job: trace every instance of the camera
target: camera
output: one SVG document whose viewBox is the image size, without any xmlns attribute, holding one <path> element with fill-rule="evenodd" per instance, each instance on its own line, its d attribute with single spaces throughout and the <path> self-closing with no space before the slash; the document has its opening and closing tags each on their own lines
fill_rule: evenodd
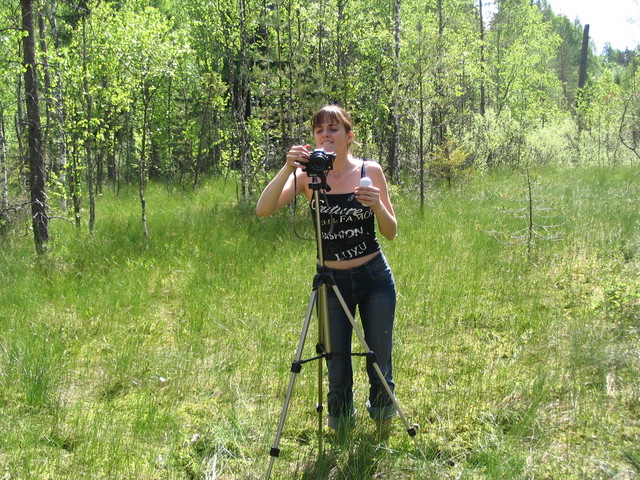
<svg viewBox="0 0 640 480">
<path fill-rule="evenodd" d="M 336 153 L 326 153 L 322 147 L 314 150 L 311 154 L 307 163 L 302 169 L 306 172 L 308 177 L 322 177 L 326 176 L 326 172 L 333 169 L 333 163 L 336 157 Z"/>
</svg>

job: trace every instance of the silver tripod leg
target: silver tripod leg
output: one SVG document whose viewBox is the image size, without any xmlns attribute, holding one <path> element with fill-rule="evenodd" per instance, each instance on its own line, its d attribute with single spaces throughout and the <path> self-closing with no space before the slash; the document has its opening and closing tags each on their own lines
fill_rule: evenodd
<svg viewBox="0 0 640 480">
<path fill-rule="evenodd" d="M 265 480 L 269 480 L 275 459 L 279 454 L 279 445 L 284 425 L 297 375 L 300 371 L 300 360 L 301 360 L 306 338 L 308 332 L 314 306 L 318 292 L 314 290 L 311 295 L 306 313 L 300 338 L 295 358 L 291 368 L 291 376 L 280 418 L 278 426 L 275 440 L 270 452 L 271 458 L 265 478 Z"/>
<path fill-rule="evenodd" d="M 318 340 L 317 353 L 320 355 L 326 355 L 331 353 L 331 346 L 328 309 L 327 293 L 327 285 L 323 283 L 317 289 L 318 294 L 317 298 Z M 318 415 L 318 446 L 319 452 L 323 453 L 323 438 L 322 434 L 323 420 L 323 401 L 324 397 L 323 388 L 323 362 L 319 360 L 318 365 L 317 382 L 318 402 L 316 408 Z"/>
<path fill-rule="evenodd" d="M 384 376 L 376 360 L 373 360 L 372 365 L 377 374 L 408 432 L 411 437 L 415 437 L 416 433 L 416 426 L 409 424 L 396 398 Z M 337 286 L 333 283 L 332 288 L 351 324 L 361 344 L 365 350 L 367 355 L 376 355 L 370 349 L 361 330 L 357 324 L 346 303 Z"/>
</svg>

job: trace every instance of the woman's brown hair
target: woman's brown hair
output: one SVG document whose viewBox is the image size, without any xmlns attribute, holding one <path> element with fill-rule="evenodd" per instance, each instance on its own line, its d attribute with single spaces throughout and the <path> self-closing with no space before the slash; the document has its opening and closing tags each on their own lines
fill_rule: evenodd
<svg viewBox="0 0 640 480">
<path fill-rule="evenodd" d="M 312 130 L 324 123 L 339 123 L 344 125 L 347 133 L 353 131 L 353 121 L 349 113 L 337 105 L 326 105 L 320 109 L 312 116 L 311 121 Z"/>
</svg>

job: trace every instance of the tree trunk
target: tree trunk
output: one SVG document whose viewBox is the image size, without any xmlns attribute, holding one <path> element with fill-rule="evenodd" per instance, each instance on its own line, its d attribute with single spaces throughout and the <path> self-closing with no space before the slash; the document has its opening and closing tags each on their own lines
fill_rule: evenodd
<svg viewBox="0 0 640 480">
<path fill-rule="evenodd" d="M 24 60 L 24 71 L 27 114 L 28 141 L 29 147 L 29 180 L 32 222 L 36 251 L 40 254 L 46 251 L 49 238 L 47 209 L 45 187 L 45 160 L 42 142 L 42 133 L 41 129 L 36 71 L 36 62 L 35 39 L 33 9 L 33 0 L 21 0 L 22 22 L 22 28 L 26 34 L 23 38 Z"/>
<path fill-rule="evenodd" d="M 425 117 L 425 105 L 424 82 L 424 67 L 423 63 L 424 59 L 424 48 L 423 27 L 422 23 L 419 23 L 418 28 L 418 77 L 419 99 L 419 135 L 418 152 L 419 164 L 420 186 L 420 203 L 421 207 L 424 206 L 425 198 L 425 162 L 424 153 Z"/>
<path fill-rule="evenodd" d="M 58 154 L 57 164 L 58 180 L 63 189 L 67 189 L 67 180 L 66 176 L 67 162 L 67 151 L 65 125 L 66 125 L 66 116 L 62 90 L 63 84 L 59 66 L 56 70 L 56 84 L 54 89 L 56 122 L 55 131 Z M 56 17 L 56 0 L 51 0 L 50 5 L 51 9 L 50 14 L 51 34 L 53 39 L 54 51 L 56 58 L 60 57 L 60 48 L 58 31 Z M 67 212 L 67 198 L 68 192 L 65 190 L 61 196 L 61 210 Z"/>
<path fill-rule="evenodd" d="M 589 33 L 589 24 L 584 25 L 583 35 L 581 49 L 581 55 L 579 75 L 578 85 L 578 89 L 581 89 L 585 86 L 587 77 L 587 59 L 588 55 Z"/>
<path fill-rule="evenodd" d="M 3 215 L 8 211 L 8 183 L 7 160 L 6 138 L 4 118 L 4 110 L 0 105 L 0 181 L 1 187 L 0 208 L 0 222 Z M 1 221 L 0 223 L 0 231 L 2 228 Z"/>
<path fill-rule="evenodd" d="M 479 16 L 480 38 L 480 68 L 481 72 L 480 87 L 480 108 L 479 108 L 481 116 L 485 116 L 486 101 L 485 96 L 485 73 L 486 69 L 485 48 L 485 35 L 483 11 L 483 4 L 482 0 L 479 0 Z"/>
<path fill-rule="evenodd" d="M 435 94 L 434 103 L 432 109 L 432 124 L 431 128 L 432 134 L 432 148 L 440 147 L 444 142 L 447 136 L 446 113 L 446 107 L 447 99 L 445 95 L 445 90 L 444 79 L 445 75 L 443 67 L 444 51 L 443 39 L 445 24 L 443 6 L 442 0 L 437 0 L 437 7 L 438 29 L 436 40 L 436 65 L 434 73 L 434 90 Z"/>
<path fill-rule="evenodd" d="M 399 145 L 400 143 L 400 130 L 398 98 L 399 68 L 400 42 L 400 16 L 401 0 L 394 0 L 394 18 L 393 22 L 394 34 L 394 60 L 393 83 L 392 103 L 390 111 L 391 128 L 388 157 L 391 181 L 396 183 L 399 181 L 400 165 Z"/>
<path fill-rule="evenodd" d="M 148 232 L 146 212 L 145 186 L 146 184 L 146 167 L 147 145 L 147 133 L 148 125 L 149 105 L 151 98 L 151 94 L 148 87 L 144 85 L 142 98 L 143 104 L 143 118 L 142 133 L 141 148 L 139 164 L 139 196 L 141 207 L 141 218 L 144 238 L 148 245 Z"/>
<path fill-rule="evenodd" d="M 344 32 L 346 32 L 348 27 L 345 26 L 346 22 L 346 16 L 345 12 L 348 5 L 348 0 L 337 0 L 336 38 L 337 68 L 337 78 L 339 78 L 339 86 L 336 84 L 336 91 L 339 87 L 337 98 L 339 104 L 346 105 L 349 100 L 349 79 L 347 75 L 347 55 L 343 40 Z"/>
<path fill-rule="evenodd" d="M 45 18 L 40 8 L 38 14 L 38 28 L 41 58 L 40 62 L 43 81 L 44 84 L 42 89 L 44 104 L 44 110 L 45 126 L 42 130 L 43 139 L 42 142 L 45 149 L 48 144 L 49 125 L 51 125 L 51 86 L 49 62 L 46 29 L 45 22 Z M 53 174 L 56 166 L 52 163 L 48 168 L 49 174 Z"/>
<path fill-rule="evenodd" d="M 580 67 L 579 72 L 578 87 L 576 95 L 575 104 L 576 108 L 579 107 L 581 98 L 583 94 L 583 89 L 586 84 L 587 76 L 587 60 L 588 54 L 589 32 L 589 23 L 584 26 L 581 50 Z M 584 119 L 582 114 L 579 110 L 577 122 L 578 124 L 578 131 L 581 132 L 584 127 Z"/>
<path fill-rule="evenodd" d="M 253 194 L 253 171 L 252 138 L 246 122 L 251 118 L 251 95 L 249 73 L 250 68 L 249 61 L 249 42 L 247 28 L 247 21 L 244 0 L 240 0 L 240 24 L 241 42 L 240 61 L 237 71 L 236 79 L 237 83 L 237 94 L 234 104 L 236 109 L 235 114 L 238 136 L 239 134 L 239 157 L 241 172 L 241 201 L 244 203 L 252 200 Z"/>
<path fill-rule="evenodd" d="M 95 195 L 93 145 L 93 129 L 92 125 L 93 99 L 89 87 L 89 81 L 87 67 L 89 62 L 87 52 L 86 20 L 88 13 L 83 14 L 82 30 L 83 50 L 83 92 L 86 103 L 86 110 L 87 130 L 84 142 L 87 166 L 87 174 L 90 212 L 89 219 L 89 229 L 92 234 L 94 230 L 96 216 L 95 211 Z"/>
</svg>

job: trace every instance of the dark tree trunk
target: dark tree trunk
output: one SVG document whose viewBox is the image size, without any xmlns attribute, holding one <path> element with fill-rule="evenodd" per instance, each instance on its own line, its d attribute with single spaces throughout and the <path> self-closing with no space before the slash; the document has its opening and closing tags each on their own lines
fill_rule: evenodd
<svg viewBox="0 0 640 480">
<path fill-rule="evenodd" d="M 36 74 L 36 58 L 33 7 L 33 0 L 21 0 L 22 22 L 22 27 L 26 34 L 23 39 L 24 59 L 25 99 L 27 110 L 27 119 L 29 154 L 29 180 L 32 220 L 36 252 L 41 253 L 46 251 L 49 238 L 48 227 L 48 218 L 46 210 L 45 175 L 45 161 L 42 143 L 42 133 L 39 114 L 38 88 Z"/>
<path fill-rule="evenodd" d="M 587 60 L 589 37 L 589 24 L 584 26 L 582 43 L 581 50 L 581 55 L 579 75 L 578 85 L 578 89 L 581 89 L 585 86 L 587 77 Z"/>
<path fill-rule="evenodd" d="M 589 24 L 584 26 L 581 50 L 580 67 L 579 71 L 578 88 L 576 95 L 575 105 L 578 109 L 583 92 L 583 89 L 586 84 L 587 76 L 587 61 L 589 37 Z M 584 120 L 583 116 L 580 112 L 577 119 L 578 123 L 578 131 L 581 132 L 584 128 Z"/>
</svg>

